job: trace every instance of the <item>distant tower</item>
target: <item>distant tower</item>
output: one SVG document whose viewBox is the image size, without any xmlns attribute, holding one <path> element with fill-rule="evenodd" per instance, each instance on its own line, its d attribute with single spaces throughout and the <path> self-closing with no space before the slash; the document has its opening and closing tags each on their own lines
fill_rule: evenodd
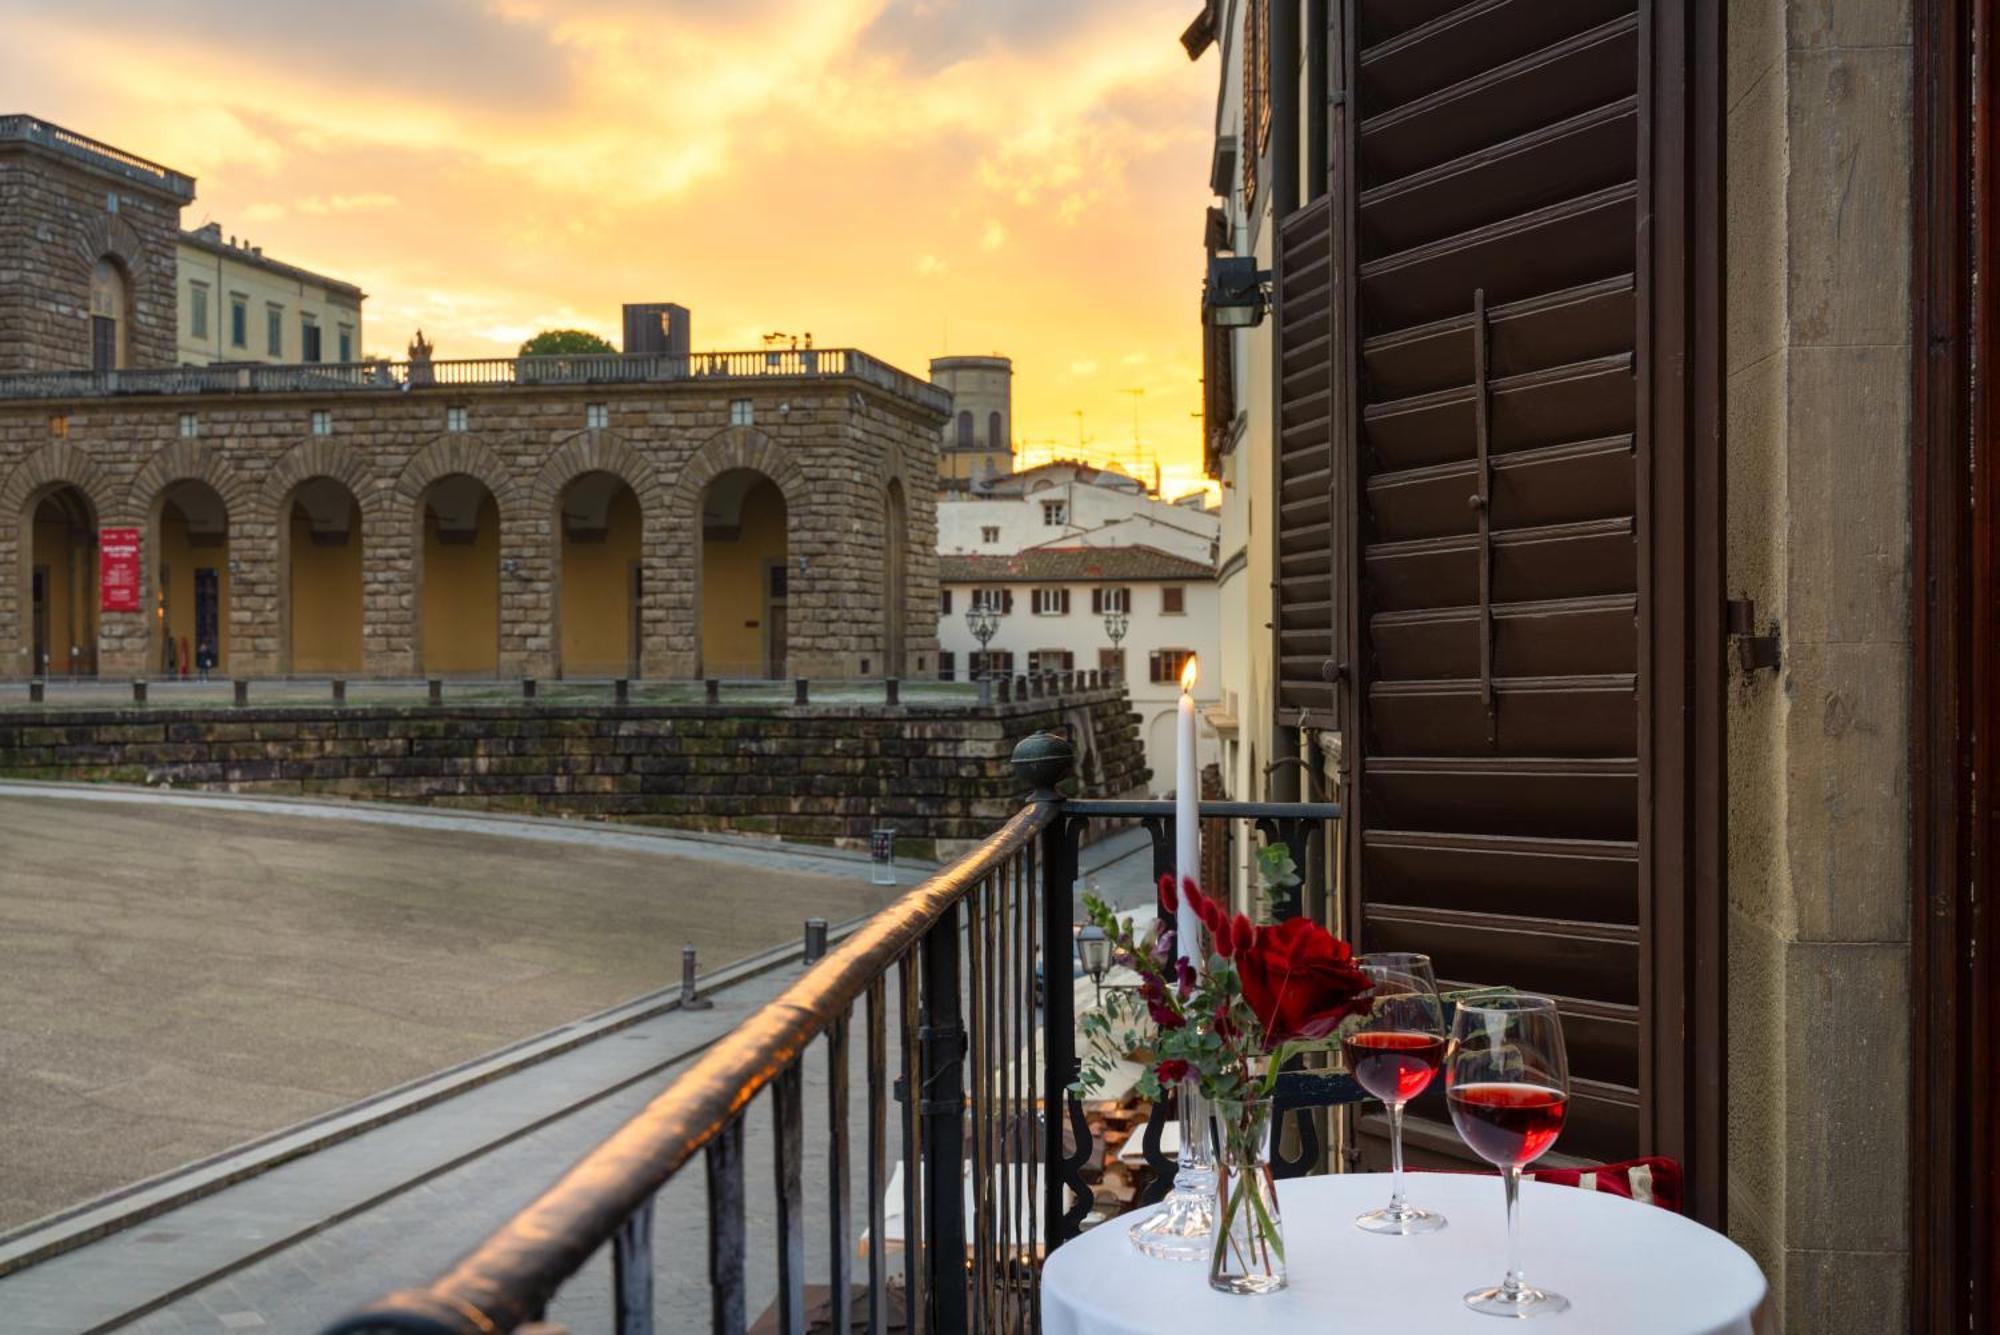
<svg viewBox="0 0 2000 1335">
<path fill-rule="evenodd" d="M 940 487 L 948 491 L 968 491 L 974 482 L 1010 475 L 1013 471 L 1011 392 L 1012 359 L 1002 356 L 951 356 L 930 361 L 931 382 L 952 394 L 952 416 L 943 427 L 939 460 Z"/>
</svg>

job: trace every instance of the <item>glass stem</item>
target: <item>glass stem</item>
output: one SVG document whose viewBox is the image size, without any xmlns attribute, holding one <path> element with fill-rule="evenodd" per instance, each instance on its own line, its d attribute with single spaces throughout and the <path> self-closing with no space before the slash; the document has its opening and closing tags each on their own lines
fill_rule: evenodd
<svg viewBox="0 0 2000 1335">
<path fill-rule="evenodd" d="M 1392 1168 L 1392 1197 L 1388 1209 L 1391 1215 L 1400 1214 L 1404 1207 L 1404 1170 L 1403 1137 L 1404 1104 L 1400 1102 L 1390 1105 Z"/>
<path fill-rule="evenodd" d="M 1503 1295 L 1511 1299 L 1519 1294 L 1524 1286 L 1520 1249 L 1519 1200 L 1522 1169 L 1517 1165 L 1504 1169 L 1508 1243 L 1508 1269 L 1502 1288 Z"/>
</svg>

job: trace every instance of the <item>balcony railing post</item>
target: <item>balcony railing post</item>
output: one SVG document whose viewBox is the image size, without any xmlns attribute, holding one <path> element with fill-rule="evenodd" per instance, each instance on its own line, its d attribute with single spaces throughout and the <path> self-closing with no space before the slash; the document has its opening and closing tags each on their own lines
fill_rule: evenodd
<svg viewBox="0 0 2000 1335">
<path fill-rule="evenodd" d="M 964 1204 L 964 1060 L 966 1039 L 961 1010 L 960 913 L 954 908 L 927 931 L 922 943 L 919 1115 L 923 1122 L 926 1286 L 932 1304 L 928 1329 L 939 1333 L 967 1330 L 967 1284 Z"/>
<path fill-rule="evenodd" d="M 1044 827 L 1041 837 L 1042 985 L 1043 1191 L 1044 1244 L 1050 1249 L 1075 1236 L 1090 1199 L 1084 1190 L 1073 1208 L 1066 1203 L 1065 1191 L 1078 1188 L 1071 1161 L 1088 1150 L 1089 1138 L 1085 1127 L 1074 1154 L 1065 1155 L 1064 1129 L 1080 1111 L 1065 1091 L 1076 1075 L 1074 989 L 1071 959 L 1074 936 L 1073 888 L 1077 863 L 1077 842 L 1083 822 L 1058 816 Z M 1019 743 L 1012 757 L 1016 773 L 1030 787 L 1028 802 L 1061 804 L 1059 786 L 1068 776 L 1074 762 L 1074 750 L 1066 738 L 1040 732 Z"/>
</svg>

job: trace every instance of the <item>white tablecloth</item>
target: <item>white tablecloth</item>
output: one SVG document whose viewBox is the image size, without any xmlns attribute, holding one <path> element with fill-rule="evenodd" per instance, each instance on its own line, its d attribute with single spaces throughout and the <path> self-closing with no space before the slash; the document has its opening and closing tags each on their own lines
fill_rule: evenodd
<svg viewBox="0 0 2000 1335">
<path fill-rule="evenodd" d="M 1290 1286 L 1278 1294 L 1235 1297 L 1208 1288 L 1205 1264 L 1154 1260 L 1135 1251 L 1125 1235 L 1139 1213 L 1121 1217 L 1060 1247 L 1047 1261 L 1041 1290 L 1044 1335 L 1178 1335 L 1182 1332 L 1224 1332 L 1229 1335 L 1333 1335 L 1366 1331 L 1386 1335 L 1496 1335 L 1517 1325 L 1471 1311 L 1461 1303 L 1464 1292 L 1500 1282 L 1505 1270 L 1504 1197 L 1497 1178 L 1450 1174 L 1411 1174 L 1411 1202 L 1443 1211 L 1450 1225 L 1436 1234 L 1405 1237 L 1373 1235 L 1352 1226 L 1354 1216 L 1389 1199 L 1387 1174 L 1306 1177 L 1279 1184 Z M 1543 1335 L 1754 1335 L 1767 1286 L 1752 1258 L 1727 1238 L 1672 1212 L 1592 1191 L 1526 1182 L 1522 1191 L 1523 1261 L 1528 1283 L 1563 1293 L 1573 1303 L 1569 1313 L 1535 1320 L 1525 1329 Z"/>
</svg>

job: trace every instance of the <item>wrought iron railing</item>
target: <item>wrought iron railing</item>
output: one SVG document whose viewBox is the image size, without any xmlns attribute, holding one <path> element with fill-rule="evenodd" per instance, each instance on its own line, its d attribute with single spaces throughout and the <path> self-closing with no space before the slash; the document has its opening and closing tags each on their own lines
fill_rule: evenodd
<svg viewBox="0 0 2000 1335">
<path fill-rule="evenodd" d="M 1021 811 L 972 853 L 902 896 L 711 1049 L 634 1118 L 439 1279 L 390 1296 L 331 1326 L 325 1335 L 489 1335 L 532 1327 L 539 1335 L 561 1335 L 545 1318 L 559 1288 L 608 1245 L 618 1335 L 648 1335 L 655 1330 L 654 1198 L 700 1153 L 706 1167 L 709 1324 L 715 1332 L 742 1333 L 749 1321 L 745 1175 L 746 1118 L 765 1090 L 774 1120 L 778 1330 L 806 1330 L 805 1055 L 817 1040 L 828 1058 L 826 1210 L 829 1330 L 904 1328 L 912 1335 L 1039 1331 L 1038 1269 L 1046 1252 L 1079 1232 L 1094 1203 L 1085 1171 L 1094 1147 L 1082 1105 L 1064 1092 L 1077 1070 L 1072 958 L 1079 837 L 1090 822 L 1137 821 L 1152 831 L 1155 868 L 1171 866 L 1173 803 L 1065 800 L 1058 791 L 1075 758 L 1066 740 L 1038 734 L 1017 747 L 1013 766 L 1032 791 Z M 1202 818 L 1247 819 L 1294 849 L 1302 866 L 1324 867 L 1323 826 L 1340 814 L 1336 805 L 1208 803 Z M 859 1006 L 866 1059 L 861 1208 L 853 1199 L 848 1051 Z M 892 1273 L 887 1197 L 899 1169 L 902 1248 Z M 1170 1169 L 1154 1137 L 1148 1147 L 1162 1191 Z M 856 1215 L 866 1223 L 866 1251 L 857 1258 Z M 892 1103 L 900 1146 L 888 1148 Z"/>
<path fill-rule="evenodd" d="M 616 354 L 407 361 L 376 360 L 344 363 L 249 364 L 110 371 L 43 371 L 0 376 L 0 398 L 77 398 L 107 395 L 192 395 L 234 393 L 307 393 L 393 392 L 434 387 L 571 386 L 661 382 L 852 378 L 946 412 L 949 393 L 858 350 L 833 348 L 673 354 Z"/>
</svg>

